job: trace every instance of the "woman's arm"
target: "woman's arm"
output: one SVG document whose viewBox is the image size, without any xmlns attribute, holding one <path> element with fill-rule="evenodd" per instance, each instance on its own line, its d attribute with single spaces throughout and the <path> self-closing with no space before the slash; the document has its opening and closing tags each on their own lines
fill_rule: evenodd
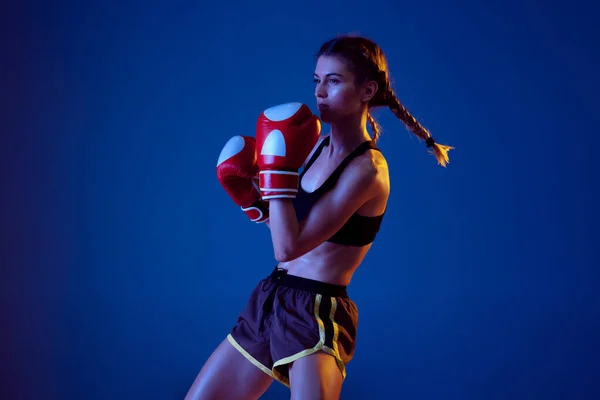
<svg viewBox="0 0 600 400">
<path fill-rule="evenodd" d="M 317 149 L 325 138 L 329 136 L 330 135 L 325 135 L 320 137 L 316 144 L 306 158 L 302 166 L 303 169 L 307 164 L 310 159 L 314 154 Z M 269 228 L 271 228 L 270 223 L 270 218 L 263 223 Z M 296 218 L 295 213 L 294 214 L 294 218 Z M 291 199 L 290 202 L 291 204 Z"/>
<path fill-rule="evenodd" d="M 335 234 L 356 211 L 367 201 L 379 194 L 382 187 L 382 180 L 376 167 L 370 159 L 364 159 L 359 162 L 349 165 L 335 187 L 324 195 L 313 207 L 307 219 L 301 225 L 298 221 L 291 199 L 270 199 L 270 216 L 269 223 L 275 256 L 276 260 L 281 262 L 293 260 L 317 247 Z"/>
</svg>

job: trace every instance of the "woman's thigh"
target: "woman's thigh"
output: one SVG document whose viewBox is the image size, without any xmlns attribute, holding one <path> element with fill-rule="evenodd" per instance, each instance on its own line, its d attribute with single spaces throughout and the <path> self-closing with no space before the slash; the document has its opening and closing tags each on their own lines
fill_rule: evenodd
<svg viewBox="0 0 600 400">
<path fill-rule="evenodd" d="M 268 388 L 272 382 L 272 378 L 249 361 L 225 339 L 214 351 L 204 365 L 194 381 L 184 400 L 215 400 L 219 399 L 242 400 L 258 399 Z"/>
<path fill-rule="evenodd" d="M 289 370 L 291 396 L 291 400 L 306 400 L 310 399 L 329 400 L 338 400 L 340 395 L 343 381 L 342 374 L 334 357 L 324 352 L 318 352 L 294 361 Z"/>
</svg>

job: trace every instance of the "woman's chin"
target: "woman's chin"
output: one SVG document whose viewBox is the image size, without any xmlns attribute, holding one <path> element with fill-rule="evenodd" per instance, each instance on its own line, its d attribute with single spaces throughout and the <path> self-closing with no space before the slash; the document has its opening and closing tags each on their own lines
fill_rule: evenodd
<svg viewBox="0 0 600 400">
<path fill-rule="evenodd" d="M 332 115 L 331 111 L 327 109 L 321 109 L 319 110 L 319 114 L 320 120 L 324 123 L 331 124 L 331 123 L 334 119 L 334 115 Z"/>
</svg>

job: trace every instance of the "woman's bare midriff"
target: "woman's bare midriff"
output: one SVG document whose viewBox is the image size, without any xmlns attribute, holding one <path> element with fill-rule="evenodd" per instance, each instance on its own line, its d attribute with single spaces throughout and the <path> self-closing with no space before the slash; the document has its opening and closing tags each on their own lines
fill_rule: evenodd
<svg viewBox="0 0 600 400">
<path fill-rule="evenodd" d="M 313 250 L 294 260 L 279 263 L 279 267 L 287 270 L 288 274 L 329 283 L 346 286 L 349 284 L 354 273 L 361 263 L 371 246 L 354 247 L 325 242 Z"/>
</svg>

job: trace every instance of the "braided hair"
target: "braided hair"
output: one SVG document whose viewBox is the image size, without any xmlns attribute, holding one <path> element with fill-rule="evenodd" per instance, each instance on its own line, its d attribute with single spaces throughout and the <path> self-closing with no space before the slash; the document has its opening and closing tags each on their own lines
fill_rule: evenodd
<svg viewBox="0 0 600 400">
<path fill-rule="evenodd" d="M 337 56 L 345 60 L 349 68 L 354 74 L 357 86 L 371 80 L 378 84 L 377 92 L 368 104 L 368 110 L 367 119 L 372 129 L 374 142 L 379 138 L 381 129 L 371 113 L 371 108 L 383 106 L 388 107 L 405 125 L 415 136 L 425 141 L 427 147 L 432 149 L 431 153 L 436 157 L 438 164 L 444 167 L 449 163 L 447 152 L 455 147 L 437 144 L 429 132 L 408 111 L 402 104 L 391 87 L 386 58 L 380 47 L 372 40 L 359 36 L 339 36 L 324 43 L 316 54 L 316 58 L 323 56 Z"/>
</svg>

